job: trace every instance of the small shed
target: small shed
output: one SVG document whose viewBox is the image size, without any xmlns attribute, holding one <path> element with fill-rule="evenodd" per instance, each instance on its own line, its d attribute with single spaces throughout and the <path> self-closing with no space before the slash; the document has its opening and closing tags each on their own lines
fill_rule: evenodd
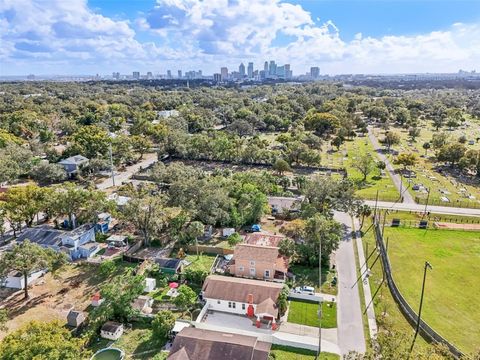
<svg viewBox="0 0 480 360">
<path fill-rule="evenodd" d="M 101 292 L 97 292 L 92 296 L 91 303 L 92 307 L 97 307 L 101 305 L 104 301 L 103 297 L 102 299 L 100 293 Z"/>
<path fill-rule="evenodd" d="M 182 266 L 183 263 L 181 259 L 164 258 L 155 258 L 155 263 L 159 265 L 160 271 L 160 272 L 168 274 L 174 274 L 182 272 L 183 264 Z"/>
<path fill-rule="evenodd" d="M 235 228 L 223 228 L 222 232 L 222 236 L 224 237 L 228 237 L 235 233 Z"/>
<path fill-rule="evenodd" d="M 68 313 L 67 318 L 67 324 L 70 326 L 75 328 L 79 326 L 86 320 L 86 316 L 84 312 L 80 311 L 72 310 Z"/>
<path fill-rule="evenodd" d="M 113 248 L 119 248 L 123 247 L 127 245 L 127 236 L 123 235 L 110 235 L 106 240 L 108 247 Z"/>
<path fill-rule="evenodd" d="M 102 327 L 100 333 L 102 338 L 108 339 L 111 340 L 117 340 L 122 336 L 124 329 L 124 328 L 123 324 L 111 321 L 107 321 Z"/>
<path fill-rule="evenodd" d="M 146 278 L 145 281 L 145 285 L 144 292 L 148 293 L 153 291 L 156 287 L 156 279 L 154 278 Z"/>
</svg>

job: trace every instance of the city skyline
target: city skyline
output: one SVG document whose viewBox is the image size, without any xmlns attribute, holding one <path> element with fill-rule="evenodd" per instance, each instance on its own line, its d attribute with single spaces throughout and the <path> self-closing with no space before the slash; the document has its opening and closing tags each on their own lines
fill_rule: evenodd
<svg viewBox="0 0 480 360">
<path fill-rule="evenodd" d="M 313 66 L 319 66 L 325 74 L 371 73 L 385 74 L 398 73 L 455 72 L 459 69 L 472 70 L 480 63 L 480 2 L 464 0 L 455 2 L 439 1 L 340 1 L 260 0 L 253 2 L 242 0 L 199 1 L 195 0 L 147 0 L 139 2 L 95 0 L 71 1 L 3 0 L 0 4 L 0 34 L 2 45 L 0 52 L 0 75 L 53 74 L 101 74 L 141 72 L 164 72 L 175 69 L 201 69 L 204 73 L 215 74 L 221 66 L 232 68 L 243 62 L 248 74 L 248 62 L 254 62 L 259 69 L 265 59 L 273 59 L 282 64 L 290 64 L 297 74 L 305 73 Z"/>
</svg>

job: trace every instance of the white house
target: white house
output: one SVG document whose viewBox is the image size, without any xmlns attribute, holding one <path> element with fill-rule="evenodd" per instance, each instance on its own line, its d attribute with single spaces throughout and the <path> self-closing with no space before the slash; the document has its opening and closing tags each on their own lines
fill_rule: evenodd
<svg viewBox="0 0 480 360">
<path fill-rule="evenodd" d="M 276 304 L 279 296 L 283 288 L 282 284 L 249 279 L 214 275 L 209 275 L 205 281 L 202 290 L 202 297 L 206 302 L 206 306 L 209 311 L 217 311 L 249 316 L 250 317 L 257 317 L 257 321 L 265 320 L 272 321 L 273 325 L 278 317 L 278 309 Z"/>
<path fill-rule="evenodd" d="M 16 289 L 25 289 L 25 281 L 24 277 L 21 273 L 17 272 L 12 272 L 3 279 L 0 279 L 0 285 L 4 287 Z M 31 284 L 35 280 L 39 278 L 45 274 L 48 270 L 40 270 L 33 272 L 28 276 L 27 281 L 27 286 Z"/>
<path fill-rule="evenodd" d="M 124 329 L 123 324 L 111 321 L 107 321 L 102 327 L 100 333 L 102 338 L 108 339 L 111 340 L 117 340 L 122 336 Z"/>
</svg>

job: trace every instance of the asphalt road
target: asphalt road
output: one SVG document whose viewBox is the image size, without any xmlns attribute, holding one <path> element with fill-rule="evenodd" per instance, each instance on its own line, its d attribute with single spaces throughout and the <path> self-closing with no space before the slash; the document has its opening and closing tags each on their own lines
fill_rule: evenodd
<svg viewBox="0 0 480 360">
<path fill-rule="evenodd" d="M 336 220 L 344 225 L 345 233 L 343 238 L 336 253 L 336 266 L 338 274 L 337 316 L 338 334 L 338 345 L 342 354 L 346 354 L 351 351 L 356 351 L 362 353 L 366 351 L 362 314 L 359 291 L 357 286 L 352 287 L 357 278 L 355 256 L 352 235 L 352 222 L 351 218 L 347 213 L 339 212 L 335 212 L 334 217 Z"/>
<path fill-rule="evenodd" d="M 387 170 L 394 184 L 398 191 L 403 197 L 403 203 L 411 203 L 416 204 L 413 198 L 406 188 L 402 183 L 401 176 L 395 172 L 395 170 L 388 158 L 382 153 L 382 147 L 370 128 L 368 128 L 368 135 L 369 139 L 377 154 L 380 160 L 384 162 L 386 166 L 386 170 Z"/>
<path fill-rule="evenodd" d="M 115 185 L 118 186 L 128 181 L 134 174 L 138 172 L 142 169 L 144 169 L 148 167 L 157 161 L 158 157 L 157 153 L 149 153 L 144 155 L 144 159 L 136 164 L 129 166 L 123 171 L 115 175 Z M 97 189 L 104 190 L 113 187 L 113 181 L 111 177 L 109 177 L 102 182 L 96 185 Z"/>
<path fill-rule="evenodd" d="M 470 216 L 474 217 L 476 216 L 480 216 L 480 209 L 462 208 L 451 207 L 445 206 L 441 206 L 427 205 L 427 211 L 433 213 L 438 214 L 453 215 Z M 397 203 L 380 201 L 377 203 L 377 207 L 382 209 L 401 210 L 406 211 L 425 212 L 425 205 L 418 204 L 414 203 Z M 365 203 L 366 204 L 373 208 L 375 205 L 375 201 L 366 200 Z"/>
</svg>

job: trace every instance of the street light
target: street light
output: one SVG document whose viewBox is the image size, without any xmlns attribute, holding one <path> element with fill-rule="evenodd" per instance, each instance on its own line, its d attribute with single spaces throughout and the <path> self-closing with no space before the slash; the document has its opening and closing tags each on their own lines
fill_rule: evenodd
<svg viewBox="0 0 480 360">
<path fill-rule="evenodd" d="M 427 270 L 428 268 L 432 270 L 433 268 L 430 263 L 426 260 L 424 267 L 424 271 L 422 287 L 420 303 L 418 317 L 417 321 L 415 334 L 412 343 L 409 354 L 409 357 L 412 352 L 419 330 L 420 325 L 422 308 L 424 295 L 426 276 Z"/>
</svg>

